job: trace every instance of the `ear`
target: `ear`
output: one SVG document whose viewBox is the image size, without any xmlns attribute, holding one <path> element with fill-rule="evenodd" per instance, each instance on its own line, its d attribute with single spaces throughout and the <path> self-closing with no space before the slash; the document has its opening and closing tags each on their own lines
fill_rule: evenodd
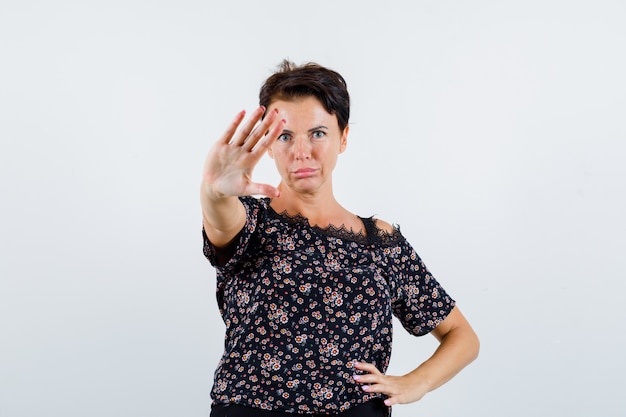
<svg viewBox="0 0 626 417">
<path fill-rule="evenodd" d="M 343 131 L 340 141 L 340 144 L 339 153 L 343 153 L 345 150 L 347 146 L 347 142 L 349 130 L 349 126 L 347 124 Z"/>
</svg>

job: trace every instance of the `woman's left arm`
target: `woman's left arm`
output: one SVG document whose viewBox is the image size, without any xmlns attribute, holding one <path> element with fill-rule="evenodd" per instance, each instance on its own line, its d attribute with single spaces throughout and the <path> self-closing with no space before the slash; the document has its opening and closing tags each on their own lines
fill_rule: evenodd
<svg viewBox="0 0 626 417">
<path fill-rule="evenodd" d="M 382 374 L 373 364 L 363 363 L 356 363 L 356 368 L 367 373 L 354 376 L 355 381 L 361 384 L 364 391 L 374 393 L 382 393 L 388 397 L 385 401 L 385 405 L 404 404 L 414 402 L 419 400 L 427 393 L 437 388 L 447 382 L 478 356 L 479 348 L 479 340 L 469 323 L 457 307 L 454 307 L 447 317 L 431 332 L 440 342 L 439 346 L 431 357 L 411 372 L 402 376 L 393 376 Z"/>
</svg>

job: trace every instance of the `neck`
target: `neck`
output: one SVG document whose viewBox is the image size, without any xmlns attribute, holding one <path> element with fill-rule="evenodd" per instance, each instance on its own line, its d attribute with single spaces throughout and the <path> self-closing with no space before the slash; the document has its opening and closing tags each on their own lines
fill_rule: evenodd
<svg viewBox="0 0 626 417">
<path fill-rule="evenodd" d="M 327 226 L 337 214 L 339 212 L 344 210 L 342 206 L 337 202 L 331 188 L 324 192 L 304 193 L 299 193 L 285 186 L 281 183 L 278 187 L 280 191 L 280 196 L 272 200 L 271 206 L 275 211 L 280 212 L 285 211 L 291 215 L 298 214 L 308 219 L 310 223 L 320 226 Z"/>
</svg>

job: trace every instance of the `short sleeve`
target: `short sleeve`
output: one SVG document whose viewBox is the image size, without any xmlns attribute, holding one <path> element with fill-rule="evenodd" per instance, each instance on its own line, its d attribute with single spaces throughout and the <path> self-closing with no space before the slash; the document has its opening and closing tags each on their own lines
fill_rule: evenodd
<svg viewBox="0 0 626 417">
<path fill-rule="evenodd" d="M 455 302 L 431 274 L 410 244 L 402 237 L 397 244 L 385 249 L 387 257 L 387 265 L 390 270 L 389 282 L 393 312 L 408 332 L 414 335 L 419 336 L 429 333 L 441 323 L 453 309 Z"/>
<path fill-rule="evenodd" d="M 205 256 L 216 269 L 225 271 L 233 270 L 245 253 L 250 241 L 256 230 L 259 218 L 259 214 L 262 208 L 262 204 L 259 199 L 252 197 L 239 197 L 244 206 L 246 211 L 246 223 L 235 239 L 237 239 L 232 257 L 224 264 L 220 264 L 217 251 L 215 247 L 209 240 L 204 229 L 202 230 L 203 240 L 204 241 L 203 250 Z"/>
</svg>

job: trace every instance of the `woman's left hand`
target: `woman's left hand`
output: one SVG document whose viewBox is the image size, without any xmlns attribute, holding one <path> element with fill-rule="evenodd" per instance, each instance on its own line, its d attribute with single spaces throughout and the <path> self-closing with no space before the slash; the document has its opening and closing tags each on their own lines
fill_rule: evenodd
<svg viewBox="0 0 626 417">
<path fill-rule="evenodd" d="M 366 373 L 362 375 L 353 375 L 354 380 L 361 385 L 364 391 L 370 393 L 382 393 L 388 397 L 385 401 L 385 405 L 404 404 L 420 400 L 425 394 L 442 385 L 455 375 L 464 367 L 477 357 L 479 349 L 479 340 L 471 327 L 458 308 L 454 307 L 447 317 L 431 332 L 440 343 L 433 355 L 411 372 L 403 376 L 391 376 L 381 373 L 373 364 L 358 362 L 353 366 L 357 369 Z"/>
<path fill-rule="evenodd" d="M 381 373 L 374 364 L 359 362 L 355 364 L 356 369 L 366 372 L 365 374 L 353 376 L 354 380 L 359 383 L 364 391 L 370 393 L 382 393 L 388 397 L 385 401 L 386 406 L 391 406 L 395 404 L 406 404 L 420 400 L 428 391 L 426 384 L 415 381 L 410 375 L 400 376 L 392 376 Z"/>
</svg>

